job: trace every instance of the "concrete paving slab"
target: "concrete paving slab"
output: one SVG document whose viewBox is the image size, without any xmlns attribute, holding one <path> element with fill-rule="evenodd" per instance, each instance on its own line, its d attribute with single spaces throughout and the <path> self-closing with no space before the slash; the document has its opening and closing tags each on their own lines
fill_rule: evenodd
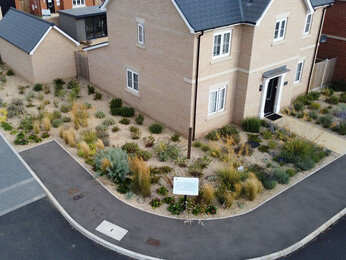
<svg viewBox="0 0 346 260">
<path fill-rule="evenodd" d="M 344 170 L 346 163 L 346 155 L 340 158 L 258 208 L 244 215 L 236 217 L 198 222 L 194 221 L 188 224 L 181 220 L 157 216 L 132 207 L 121 201 L 108 192 L 56 142 L 51 142 L 20 153 L 24 159 L 71 217 L 88 230 L 105 240 L 118 246 L 146 255 L 169 259 L 232 259 L 243 259 L 264 256 L 284 249 L 296 243 L 318 228 L 346 206 L 346 199 L 344 192 L 346 177 Z M 104 219 L 129 231 L 120 242 L 105 235 L 95 233 L 95 229 Z M 68 192 L 76 189 L 85 196 L 76 202 Z M 159 246 L 154 246 L 146 243 L 149 237 L 159 241 Z M 42 165 L 41 161 L 47 162 Z"/>
</svg>

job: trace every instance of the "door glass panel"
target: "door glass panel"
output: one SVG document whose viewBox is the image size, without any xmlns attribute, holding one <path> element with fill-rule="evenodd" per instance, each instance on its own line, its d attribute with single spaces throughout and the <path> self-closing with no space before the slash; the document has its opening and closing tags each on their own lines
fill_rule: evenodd
<svg viewBox="0 0 346 260">
<path fill-rule="evenodd" d="M 94 32 L 95 38 L 101 37 L 102 36 L 101 23 L 101 18 L 102 17 L 98 16 L 93 18 L 94 20 Z"/>
<path fill-rule="evenodd" d="M 92 18 L 86 18 L 85 21 L 86 37 L 88 39 L 90 39 L 94 38 L 93 27 L 93 22 Z"/>
<path fill-rule="evenodd" d="M 107 28 L 107 21 L 106 16 L 102 16 L 101 18 L 102 32 L 102 36 L 106 36 L 108 35 Z"/>
</svg>

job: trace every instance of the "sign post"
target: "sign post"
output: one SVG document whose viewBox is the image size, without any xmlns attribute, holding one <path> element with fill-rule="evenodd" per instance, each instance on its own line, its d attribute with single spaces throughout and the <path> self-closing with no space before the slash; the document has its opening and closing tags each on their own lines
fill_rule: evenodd
<svg viewBox="0 0 346 260">
<path fill-rule="evenodd" d="M 197 196 L 199 192 L 199 179 L 197 178 L 177 177 L 174 177 L 173 188 L 173 194 L 178 195 L 184 195 L 184 209 L 186 209 L 187 194 L 188 195 L 193 196 Z"/>
</svg>

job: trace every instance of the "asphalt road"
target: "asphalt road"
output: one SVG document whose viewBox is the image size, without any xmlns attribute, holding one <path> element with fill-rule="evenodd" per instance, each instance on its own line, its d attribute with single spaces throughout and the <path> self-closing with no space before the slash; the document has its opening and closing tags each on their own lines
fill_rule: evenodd
<svg viewBox="0 0 346 260">
<path fill-rule="evenodd" d="M 338 260 L 342 260 L 346 259 L 346 215 L 337 222 L 326 231 L 318 236 L 315 240 L 309 243 L 309 244 L 286 257 L 282 258 L 282 260 L 331 260 L 329 259 Z"/>
<path fill-rule="evenodd" d="M 0 259 L 5 260 L 9 259 L 13 260 L 26 259 L 60 259 L 107 259 L 128 260 L 129 258 L 118 254 L 92 242 L 77 231 L 73 229 L 60 213 L 54 207 L 47 198 L 43 198 L 0 217 Z"/>
</svg>

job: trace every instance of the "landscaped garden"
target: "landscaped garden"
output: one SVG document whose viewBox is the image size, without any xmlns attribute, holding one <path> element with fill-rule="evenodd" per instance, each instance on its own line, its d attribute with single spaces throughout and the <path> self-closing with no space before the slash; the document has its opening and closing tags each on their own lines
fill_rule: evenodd
<svg viewBox="0 0 346 260">
<path fill-rule="evenodd" d="M 56 79 L 50 84 L 30 84 L 2 64 L 0 71 L 0 130 L 15 146 L 16 150 L 23 150 L 45 141 L 55 139 L 63 146 L 81 163 L 113 194 L 128 203 L 142 209 L 160 214 L 187 218 L 198 216 L 195 218 L 229 216 L 248 211 L 304 177 L 316 168 L 335 158 L 335 154 L 272 123 L 254 118 L 245 118 L 241 126 L 228 125 L 209 133 L 205 137 L 193 142 L 191 160 L 186 159 L 188 141 L 147 116 L 139 113 L 118 98 L 112 97 L 88 84 L 75 78 L 68 80 Z M 200 192 L 198 196 L 188 198 L 185 210 L 183 197 L 173 195 L 173 180 L 174 176 L 199 178 Z"/>
<path fill-rule="evenodd" d="M 282 112 L 287 115 L 301 119 L 319 126 L 327 131 L 332 131 L 337 134 L 342 135 L 346 135 L 346 82 L 342 81 L 338 82 L 334 82 L 328 87 L 319 91 L 310 92 L 309 94 L 300 96 L 295 99 L 292 106 L 283 110 Z"/>
</svg>

